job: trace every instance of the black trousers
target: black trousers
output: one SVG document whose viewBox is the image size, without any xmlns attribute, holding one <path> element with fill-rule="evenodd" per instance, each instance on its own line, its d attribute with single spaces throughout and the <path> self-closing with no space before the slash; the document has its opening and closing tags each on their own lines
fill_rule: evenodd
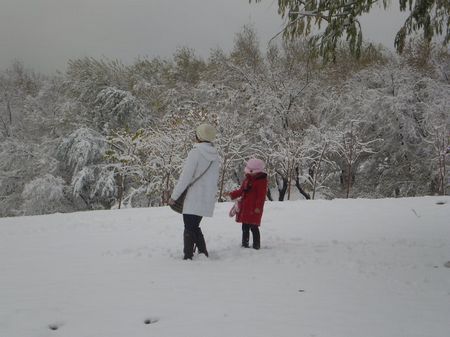
<svg viewBox="0 0 450 337">
<path fill-rule="evenodd" d="M 197 246 L 199 253 L 202 253 L 208 256 L 208 252 L 206 246 L 205 240 L 201 229 L 200 224 L 202 217 L 197 215 L 187 214 L 183 214 L 183 220 L 185 228 L 183 238 L 184 236 L 184 259 L 192 259 L 194 251 L 194 244 Z"/>
<path fill-rule="evenodd" d="M 251 230 L 253 238 L 253 248 L 255 249 L 259 249 L 260 247 L 260 235 L 259 226 L 251 224 L 247 224 L 243 223 L 242 226 L 242 246 L 245 247 L 249 247 L 249 243 L 250 231 Z"/>
<path fill-rule="evenodd" d="M 185 228 L 185 230 L 186 230 L 193 233 L 194 232 L 199 228 L 202 217 L 197 215 L 187 214 L 183 214 L 183 220 Z"/>
</svg>

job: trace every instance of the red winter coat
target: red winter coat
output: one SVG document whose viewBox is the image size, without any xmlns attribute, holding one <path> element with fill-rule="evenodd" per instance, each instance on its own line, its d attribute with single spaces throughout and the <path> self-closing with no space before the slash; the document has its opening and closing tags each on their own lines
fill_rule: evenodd
<svg viewBox="0 0 450 337">
<path fill-rule="evenodd" d="M 236 222 L 255 225 L 260 225 L 267 190 L 268 182 L 266 173 L 258 173 L 254 175 L 247 174 L 240 188 L 230 193 L 231 199 L 241 198 L 239 211 L 236 216 Z"/>
</svg>

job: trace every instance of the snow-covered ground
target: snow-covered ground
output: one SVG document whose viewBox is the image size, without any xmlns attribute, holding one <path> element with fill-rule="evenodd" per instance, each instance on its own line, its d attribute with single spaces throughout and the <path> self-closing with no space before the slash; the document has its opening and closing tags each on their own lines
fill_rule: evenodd
<svg viewBox="0 0 450 337">
<path fill-rule="evenodd" d="M 215 217 L 201 221 L 211 258 L 196 257 L 193 261 L 182 261 L 182 218 L 167 208 L 132 209 L 0 219 L 0 337 L 137 337 L 157 336 L 212 337 L 229 336 L 285 337 L 446 337 L 450 336 L 450 268 L 445 266 L 450 259 L 450 197 L 426 197 L 401 199 L 267 202 L 261 230 L 262 250 L 240 248 L 240 226 L 227 216 L 230 203 L 217 204 Z"/>
</svg>

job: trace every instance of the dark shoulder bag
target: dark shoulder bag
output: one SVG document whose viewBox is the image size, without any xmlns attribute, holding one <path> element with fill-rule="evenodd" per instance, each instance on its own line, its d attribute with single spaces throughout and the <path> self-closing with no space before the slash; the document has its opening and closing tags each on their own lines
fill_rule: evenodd
<svg viewBox="0 0 450 337">
<path fill-rule="evenodd" d="M 171 209 L 178 213 L 182 214 L 183 211 L 184 201 L 187 194 L 188 189 L 206 173 L 212 164 L 212 161 L 211 161 L 205 171 L 199 176 L 192 181 L 178 198 L 175 200 L 173 205 L 169 205 Z"/>
</svg>

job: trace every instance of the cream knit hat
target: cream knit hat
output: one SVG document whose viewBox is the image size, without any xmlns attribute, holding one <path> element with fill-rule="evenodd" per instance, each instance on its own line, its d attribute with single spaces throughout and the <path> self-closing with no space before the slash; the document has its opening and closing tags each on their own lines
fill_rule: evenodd
<svg viewBox="0 0 450 337">
<path fill-rule="evenodd" d="M 204 123 L 204 124 L 199 125 L 196 130 L 196 133 L 197 137 L 200 141 L 213 142 L 215 138 L 216 134 L 216 131 L 214 127 L 209 124 Z"/>
</svg>

